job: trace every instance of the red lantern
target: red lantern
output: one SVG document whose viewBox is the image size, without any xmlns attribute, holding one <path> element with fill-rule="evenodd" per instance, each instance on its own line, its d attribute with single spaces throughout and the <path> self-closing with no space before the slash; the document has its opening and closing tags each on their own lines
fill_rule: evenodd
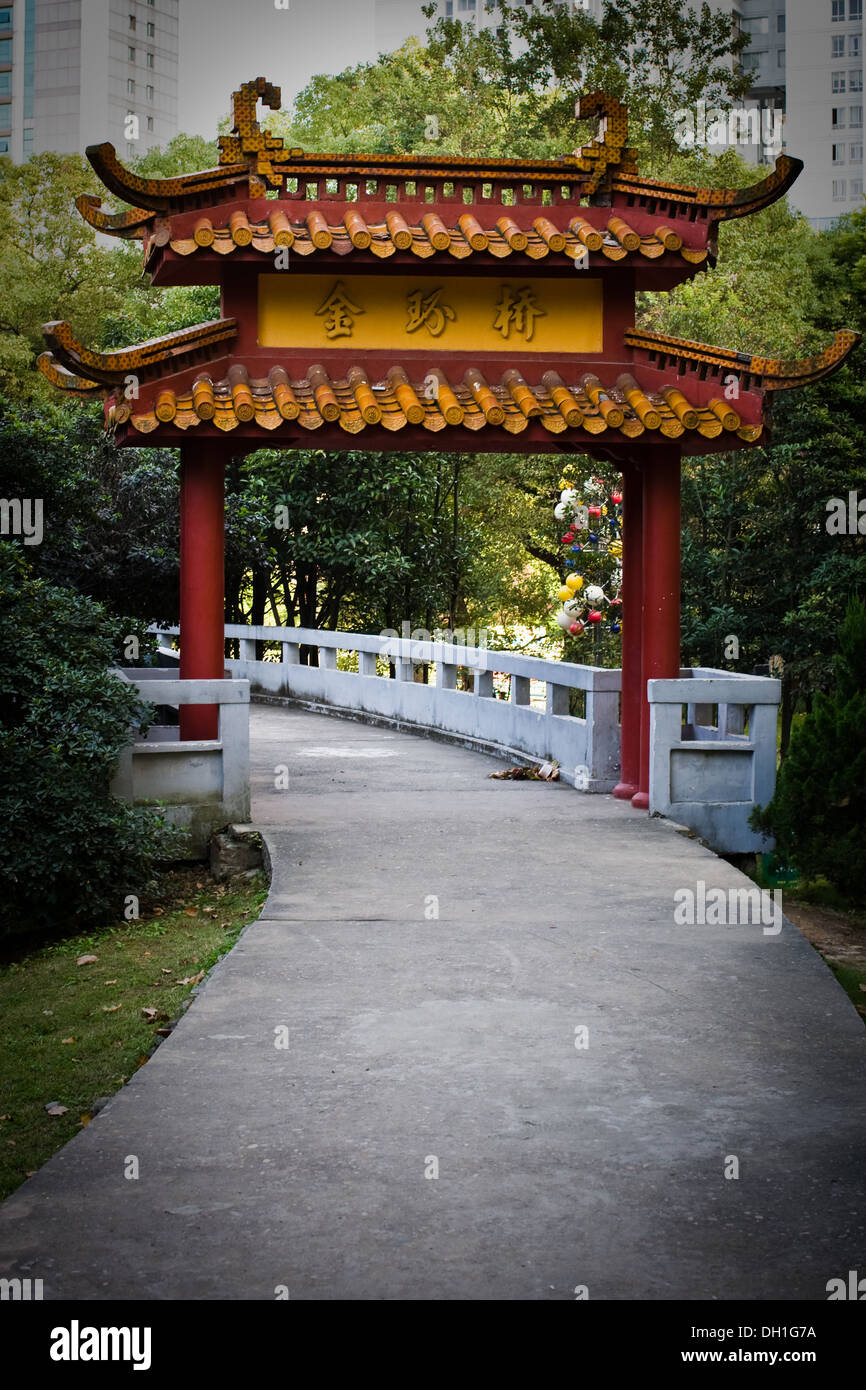
<svg viewBox="0 0 866 1390">
<path fill-rule="evenodd" d="M 591 610 L 587 615 L 587 620 L 591 623 L 597 623 L 602 621 L 603 615 L 601 611 L 597 610 Z"/>
<path fill-rule="evenodd" d="M 601 508 L 596 505 L 594 506 L 588 506 L 588 515 L 592 517 L 599 517 L 601 514 Z"/>
<path fill-rule="evenodd" d="M 572 534 L 567 534 L 561 537 L 561 542 L 563 545 L 567 545 L 571 544 L 574 538 Z"/>
<path fill-rule="evenodd" d="M 584 624 L 578 620 L 571 624 L 569 631 L 573 636 L 580 636 L 584 630 Z"/>
<path fill-rule="evenodd" d="M 622 501 L 622 494 L 617 492 L 611 493 L 611 500 L 615 505 L 619 505 Z"/>
</svg>

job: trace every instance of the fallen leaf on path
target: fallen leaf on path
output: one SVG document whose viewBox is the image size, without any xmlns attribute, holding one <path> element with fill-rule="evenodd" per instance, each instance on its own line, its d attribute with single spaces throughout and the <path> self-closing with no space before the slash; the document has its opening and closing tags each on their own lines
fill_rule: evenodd
<svg viewBox="0 0 866 1390">
<path fill-rule="evenodd" d="M 194 907 L 192 908 L 186 908 L 185 915 L 194 917 L 198 915 L 198 909 Z"/>
<path fill-rule="evenodd" d="M 517 766 L 488 774 L 489 778 L 512 780 L 541 780 L 548 781 L 559 780 L 559 766 L 557 762 L 552 761 L 530 767 Z"/>
<path fill-rule="evenodd" d="M 110 986 L 115 985 L 118 983 L 117 979 L 108 980 L 104 981 L 104 986 Z"/>
<path fill-rule="evenodd" d="M 114 1012 L 119 1010 L 123 1006 L 120 1004 L 113 1006 L 103 1006 L 103 1011 L 108 1012 Z"/>
<path fill-rule="evenodd" d="M 172 1030 L 169 1028 L 161 1028 L 156 1030 L 157 1035 L 163 1037 L 168 1037 Z"/>
<path fill-rule="evenodd" d="M 68 1112 L 68 1107 L 64 1106 L 58 1102 L 52 1101 L 44 1106 L 45 1111 L 52 1116 L 61 1116 Z"/>
<path fill-rule="evenodd" d="M 88 955 L 83 955 L 77 958 L 76 964 L 79 966 L 95 963 L 98 961 L 98 956 L 92 954 Z"/>
<path fill-rule="evenodd" d="M 93 1116 L 88 1114 L 83 1114 L 78 1123 L 79 1126 L 84 1127 L 89 1124 L 92 1120 Z"/>
<path fill-rule="evenodd" d="M 204 971 L 202 970 L 195 975 L 174 981 L 176 985 L 184 985 L 197 983 L 204 978 Z"/>
<path fill-rule="evenodd" d="M 150 1022 L 155 1021 L 157 1017 L 157 1009 L 151 1005 L 147 1007 L 143 1007 L 141 1011 L 145 1018 Z"/>
</svg>

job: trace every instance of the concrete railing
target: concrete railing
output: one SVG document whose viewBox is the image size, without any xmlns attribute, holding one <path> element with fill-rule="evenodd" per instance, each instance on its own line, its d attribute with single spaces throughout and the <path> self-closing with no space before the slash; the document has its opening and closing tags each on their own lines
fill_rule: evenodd
<svg viewBox="0 0 866 1390">
<path fill-rule="evenodd" d="M 610 792 L 618 779 L 620 736 L 618 719 L 620 672 L 441 642 L 283 627 L 227 625 L 225 635 L 240 641 L 240 659 L 225 662 L 232 675 L 249 681 L 253 690 L 313 708 L 323 707 L 348 716 L 418 729 L 523 761 L 558 760 L 562 779 L 589 792 Z M 256 660 L 256 641 L 280 645 L 282 660 Z M 586 710 L 581 717 L 569 713 L 571 691 L 582 691 Z M 300 664 L 301 645 L 318 649 L 318 667 Z M 338 669 L 338 652 L 357 656 L 357 671 Z M 414 671 L 424 663 L 431 668 L 429 685 L 414 680 Z M 471 674 L 472 690 L 457 688 L 458 667 Z M 542 682 L 545 692 L 540 709 L 530 701 Z M 162 630 L 162 637 L 177 636 L 177 629 Z M 394 666 L 397 679 L 389 679 L 389 664 Z"/>
<path fill-rule="evenodd" d="M 218 739 L 180 741 L 178 726 L 152 726 L 145 739 L 130 743 L 122 752 L 111 790 L 116 797 L 134 804 L 162 803 L 167 821 L 187 833 L 187 851 L 192 858 L 205 857 L 211 832 L 230 823 L 248 823 L 250 812 L 249 766 L 249 682 L 245 680 L 179 680 L 177 668 L 126 668 L 117 672 L 137 687 L 144 698 L 158 706 L 215 705 L 219 707 Z"/>
<path fill-rule="evenodd" d="M 736 853 L 768 850 L 773 844 L 749 828 L 748 819 L 753 807 L 766 804 L 774 793 L 777 758 L 776 734 L 781 685 L 778 680 L 703 668 L 681 669 L 679 680 L 652 680 L 647 683 L 650 706 L 650 812 L 657 812 L 688 826 L 718 851 Z"/>
</svg>

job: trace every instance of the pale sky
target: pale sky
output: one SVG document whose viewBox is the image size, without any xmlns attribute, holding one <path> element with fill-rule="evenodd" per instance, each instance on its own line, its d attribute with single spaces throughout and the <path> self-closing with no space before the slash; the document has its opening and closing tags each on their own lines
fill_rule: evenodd
<svg viewBox="0 0 866 1390">
<path fill-rule="evenodd" d="M 219 119 L 230 111 L 230 94 L 246 81 L 262 76 L 282 88 L 283 107 L 287 106 L 313 75 L 321 72 L 336 73 L 350 65 L 375 58 L 378 52 L 394 49 L 414 30 L 422 35 L 427 23 L 420 11 L 422 0 L 315 0 L 288 0 L 289 9 L 276 9 L 275 0 L 180 0 L 180 30 L 178 126 L 181 132 L 215 138 Z"/>
</svg>

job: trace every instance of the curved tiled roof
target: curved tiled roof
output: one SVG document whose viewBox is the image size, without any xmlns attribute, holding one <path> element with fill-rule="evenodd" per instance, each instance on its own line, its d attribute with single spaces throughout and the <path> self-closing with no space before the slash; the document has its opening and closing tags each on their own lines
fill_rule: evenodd
<svg viewBox="0 0 866 1390">
<path fill-rule="evenodd" d="M 691 404 L 675 385 L 645 392 L 629 372 L 607 383 L 586 372 L 568 386 L 556 372 L 546 371 L 538 382 L 529 383 L 514 369 L 505 369 L 498 381 L 489 380 L 475 367 L 450 378 L 441 370 L 413 382 L 403 367 L 393 366 L 382 381 L 371 381 L 363 367 L 357 366 L 335 379 L 321 365 L 311 366 L 304 378 L 291 378 L 281 366 L 273 366 L 265 377 L 251 377 L 244 366 L 234 363 L 222 378 L 203 371 L 186 391 L 159 390 L 152 407 L 137 413 L 135 405 L 122 401 L 109 408 L 109 423 L 130 423 L 144 435 L 167 423 L 186 430 L 208 422 L 226 433 L 252 422 L 269 433 L 288 423 L 312 432 L 324 424 L 338 424 L 350 435 L 378 425 L 391 432 L 418 425 L 433 433 L 458 426 L 474 432 L 491 425 L 517 436 L 535 419 L 550 433 L 632 440 L 650 431 L 669 441 L 691 433 L 711 440 L 726 431 L 749 443 L 760 437 L 762 426 L 743 423 L 738 413 L 719 397 L 702 406 Z"/>
<path fill-rule="evenodd" d="M 266 220 L 249 221 L 244 211 L 236 210 L 228 217 L 200 217 L 185 237 L 176 234 L 169 219 L 158 224 L 147 248 L 151 256 L 156 247 L 167 245 L 180 256 L 189 256 L 205 249 L 224 256 L 249 248 L 263 255 L 272 255 L 277 247 L 286 247 L 304 258 L 326 250 L 340 256 L 368 253 L 371 258 L 386 259 L 403 250 L 422 260 L 445 254 L 461 261 L 483 251 L 498 259 L 523 256 L 534 261 L 560 256 L 573 260 L 597 254 L 611 262 L 640 257 L 653 261 L 669 253 L 691 266 L 706 262 L 709 249 L 685 246 L 681 234 L 656 217 L 651 232 L 643 234 L 611 210 L 592 219 L 583 215 L 538 215 L 526 230 L 507 214 L 483 222 L 467 210 L 455 217 L 453 225 L 446 224 L 437 213 L 427 213 L 416 223 L 409 224 L 398 210 L 386 214 L 384 221 L 367 222 L 360 208 L 351 207 L 340 221 L 329 221 L 318 211 L 290 220 L 284 204 L 271 209 Z"/>
</svg>

